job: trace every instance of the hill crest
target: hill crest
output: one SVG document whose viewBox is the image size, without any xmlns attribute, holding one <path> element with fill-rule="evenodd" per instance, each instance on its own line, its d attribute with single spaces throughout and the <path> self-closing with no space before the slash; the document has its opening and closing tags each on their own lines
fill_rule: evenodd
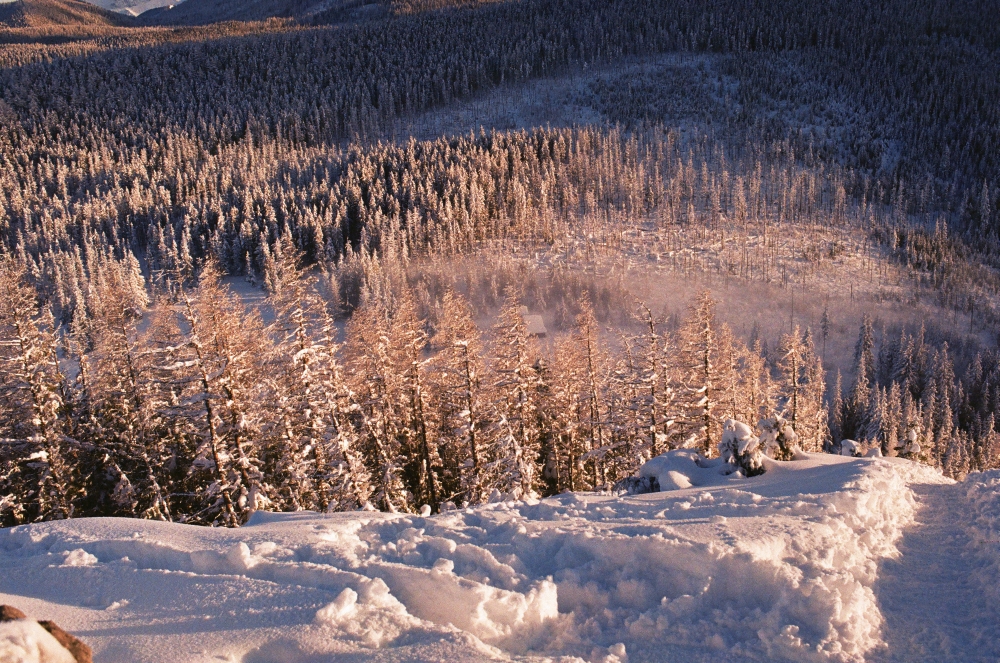
<svg viewBox="0 0 1000 663">
<path fill-rule="evenodd" d="M 107 26 L 120 27 L 134 25 L 131 18 L 79 0 L 15 0 L 15 2 L 0 5 L 0 27 L 13 28 L 33 28 L 55 26 Z"/>
</svg>

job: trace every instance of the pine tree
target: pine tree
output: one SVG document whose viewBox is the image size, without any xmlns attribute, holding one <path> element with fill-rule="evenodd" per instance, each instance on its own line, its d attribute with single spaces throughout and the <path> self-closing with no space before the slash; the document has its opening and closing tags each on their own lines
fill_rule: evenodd
<svg viewBox="0 0 1000 663">
<path fill-rule="evenodd" d="M 742 397 L 742 408 L 736 412 L 738 416 L 737 421 L 744 421 L 757 422 L 771 415 L 775 409 L 774 400 L 775 388 L 765 359 L 761 351 L 760 340 L 751 347 L 741 346 L 740 371 L 740 386 Z"/>
<path fill-rule="evenodd" d="M 842 439 L 855 439 L 864 436 L 868 428 L 868 414 L 871 408 L 872 394 L 872 381 L 874 370 L 872 363 L 874 359 L 874 339 L 870 320 L 866 314 L 861 327 L 855 351 L 855 380 L 848 398 L 843 403 L 843 408 L 841 417 L 841 433 Z"/>
<path fill-rule="evenodd" d="M 609 452 L 610 434 L 605 406 L 609 368 L 607 357 L 600 344 L 598 324 L 592 306 L 587 298 L 581 301 L 581 312 L 577 317 L 573 338 L 578 347 L 579 369 L 579 382 L 578 429 L 585 442 L 585 452 L 580 458 L 581 463 L 589 466 L 589 480 L 592 487 L 603 486 L 607 481 L 604 465 L 604 457 Z"/>
<path fill-rule="evenodd" d="M 405 414 L 400 430 L 403 453 L 407 461 L 404 473 L 414 505 L 429 506 L 433 511 L 438 509 L 442 499 L 442 475 L 444 471 L 435 434 L 439 427 L 436 417 L 437 412 L 432 405 L 427 378 L 431 360 L 425 357 L 425 350 L 428 344 L 428 336 L 423 324 L 417 317 L 414 303 L 407 293 L 402 293 L 391 321 L 391 344 L 395 351 L 396 369 L 400 376 L 401 411 Z"/>
<path fill-rule="evenodd" d="M 271 266 L 271 299 L 276 319 L 269 329 L 269 336 L 276 341 L 269 365 L 274 368 L 268 372 L 269 400 L 277 410 L 267 428 L 266 472 L 275 486 L 276 507 L 287 510 L 310 509 L 325 511 L 355 509 L 367 503 L 370 497 L 370 477 L 360 457 L 356 436 L 351 422 L 353 394 L 347 385 L 339 357 L 340 347 L 335 338 L 337 331 L 325 301 L 319 295 L 316 278 L 303 273 L 298 264 L 302 258 L 285 239 L 278 242 L 277 259 Z"/>
<path fill-rule="evenodd" d="M 804 369 L 798 423 L 796 431 L 803 449 L 810 452 L 821 452 L 830 439 L 830 432 L 826 414 L 827 410 L 825 402 L 826 384 L 826 377 L 821 358 L 816 354 L 811 332 L 807 329 L 803 342 L 802 364 Z"/>
<path fill-rule="evenodd" d="M 837 445 L 844 438 L 843 427 L 844 402 L 843 397 L 842 376 L 838 369 L 837 375 L 833 389 L 833 396 L 828 409 L 827 419 L 829 428 L 831 433 L 831 441 L 833 445 Z"/>
<path fill-rule="evenodd" d="M 73 517 L 75 500 L 80 485 L 73 473 L 77 443 L 65 434 L 66 423 L 63 417 L 63 377 L 57 362 L 57 341 L 52 314 L 39 311 L 34 289 L 28 284 L 25 267 L 13 257 L 0 259 L 0 413 L 0 434 L 7 449 L 0 455 L 0 476 L 5 478 L 4 493 L 15 497 L 4 501 L 5 511 L 0 515 L 7 524 Z"/>
<path fill-rule="evenodd" d="M 502 491 L 517 499 L 533 495 L 540 475 L 538 464 L 541 451 L 540 400 L 540 378 L 537 371 L 538 351 L 528 334 L 518 301 L 512 290 L 508 291 L 492 332 L 492 373 L 494 377 L 494 409 L 499 415 L 498 459 L 501 465 Z"/>
<path fill-rule="evenodd" d="M 782 416 L 786 419 L 798 434 L 804 423 L 804 408 L 805 358 L 806 350 L 800 329 L 796 326 L 791 333 L 785 334 L 781 337 L 778 348 L 778 368 L 781 373 L 780 392 Z"/>
<path fill-rule="evenodd" d="M 371 498 L 374 506 L 385 512 L 412 511 L 413 496 L 403 483 L 404 463 L 402 441 L 407 439 L 403 426 L 407 410 L 403 395 L 403 382 L 400 370 L 400 344 L 392 328 L 388 313 L 379 300 L 370 300 L 356 310 L 348 327 L 348 355 L 351 359 L 350 372 L 354 379 L 351 388 L 358 402 L 360 423 L 360 445 L 371 480 Z M 430 465 L 426 458 L 418 457 L 420 462 Z"/>
<path fill-rule="evenodd" d="M 553 480 L 553 492 L 582 490 L 586 484 L 581 458 L 588 450 L 586 445 L 590 438 L 581 432 L 583 417 L 581 410 L 583 404 L 585 363 L 580 350 L 580 344 L 570 335 L 556 340 L 551 366 L 543 366 L 541 372 L 547 388 L 545 425 L 547 429 L 549 475 Z"/>
<path fill-rule="evenodd" d="M 269 486 L 265 485 L 261 467 L 259 429 L 263 414 L 260 397 L 263 384 L 262 361 L 266 356 L 266 335 L 258 313 L 247 313 L 221 282 L 220 273 L 211 262 L 202 267 L 194 293 L 180 292 L 180 315 L 174 317 L 172 334 L 181 342 L 163 344 L 163 361 L 157 368 L 162 382 L 172 388 L 171 411 L 189 424 L 200 441 L 190 478 L 202 508 L 191 517 L 198 522 L 220 522 L 228 526 L 239 526 L 254 511 L 269 506 Z M 198 477 L 205 472 L 211 478 L 207 484 Z"/>
<path fill-rule="evenodd" d="M 475 324 L 470 306 L 458 293 L 448 290 L 442 298 L 434 344 L 439 350 L 434 362 L 434 371 L 436 378 L 436 402 L 440 411 L 441 427 L 439 446 L 451 448 L 450 456 L 460 461 L 459 471 L 461 500 L 474 505 L 487 501 L 494 490 L 498 490 L 502 481 L 496 440 L 498 433 L 493 407 L 494 398 L 490 391 L 494 380 L 488 373 L 483 357 L 483 344 L 480 332 Z"/>
<path fill-rule="evenodd" d="M 822 314 L 820 326 L 822 341 L 822 347 L 821 358 L 825 363 L 827 341 L 831 332 L 832 322 L 829 313 L 828 306 L 824 306 L 823 314 Z"/>
<path fill-rule="evenodd" d="M 718 346 L 714 312 L 715 302 L 705 290 L 691 306 L 688 318 L 680 329 L 677 373 L 683 389 L 679 399 L 683 414 L 679 428 L 680 446 L 699 446 L 705 455 L 710 455 L 720 439 L 721 425 L 715 414 L 718 396 L 716 391 L 720 386 L 718 379 Z"/>
<path fill-rule="evenodd" d="M 871 317 L 867 313 L 863 315 L 862 322 L 859 331 L 859 336 L 855 346 L 854 359 L 856 367 L 864 366 L 864 379 L 866 383 L 870 387 L 875 384 L 876 372 L 876 367 L 874 351 L 875 343 L 874 329 Z"/>
<path fill-rule="evenodd" d="M 648 413 L 649 457 L 657 456 L 667 450 L 670 430 L 673 424 L 668 414 L 673 405 L 675 393 L 669 374 L 670 366 L 667 360 L 667 340 L 657 332 L 656 324 L 651 311 L 646 305 L 641 304 L 642 320 L 646 327 L 644 342 L 640 379 L 646 393 L 644 399 L 645 409 Z"/>
<path fill-rule="evenodd" d="M 169 498 L 171 479 L 165 469 L 169 464 L 169 454 L 162 441 L 166 436 L 152 406 L 150 390 L 152 386 L 150 355 L 142 349 L 142 337 L 139 332 L 142 300 L 135 292 L 136 285 L 126 273 L 118 272 L 103 280 L 92 302 L 91 333 L 94 340 L 93 352 L 80 360 L 80 373 L 92 375 L 89 387 L 92 393 L 94 426 L 90 432 L 98 452 L 106 458 L 116 480 L 110 490 L 115 513 L 168 521 L 172 519 Z"/>
</svg>

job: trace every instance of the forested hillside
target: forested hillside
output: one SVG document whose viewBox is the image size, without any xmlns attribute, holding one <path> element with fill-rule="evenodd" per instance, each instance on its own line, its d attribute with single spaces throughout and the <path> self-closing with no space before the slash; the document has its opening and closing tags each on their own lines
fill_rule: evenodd
<svg viewBox="0 0 1000 663">
<path fill-rule="evenodd" d="M 196 27 L 20 26 L 0 30 L 0 403 L 0 512 L 3 524 L 86 515 L 123 515 L 238 526 L 255 510 L 440 509 L 508 497 L 610 488 L 654 455 L 679 446 L 715 453 L 726 418 L 790 428 L 802 448 L 839 451 L 842 440 L 927 462 L 954 476 L 995 466 L 998 458 L 1000 268 L 1000 40 L 991 2 L 838 2 L 523 0 L 519 2 L 262 3 L 217 18 L 254 20 Z M 189 1 L 142 20 L 193 25 L 215 19 Z M 773 298 L 749 315 L 712 301 L 738 299 L 740 291 Z M 503 100 L 537 84 L 532 120 Z M 399 128 L 451 121 L 449 134 L 421 140 Z M 683 304 L 662 293 L 666 274 L 688 281 Z M 548 335 L 529 335 L 522 306 L 546 320 Z"/>
<path fill-rule="evenodd" d="M 0 26 L 7 28 L 52 28 L 56 26 L 126 26 L 131 24 L 127 17 L 96 7 L 92 4 L 76 0 L 16 0 L 0 6 Z"/>
</svg>

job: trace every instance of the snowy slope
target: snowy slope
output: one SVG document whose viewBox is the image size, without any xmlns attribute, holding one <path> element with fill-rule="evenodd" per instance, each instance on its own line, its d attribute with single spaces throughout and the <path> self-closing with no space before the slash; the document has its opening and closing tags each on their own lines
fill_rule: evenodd
<svg viewBox="0 0 1000 663">
<path fill-rule="evenodd" d="M 698 472 L 691 472 L 692 488 L 638 496 L 570 494 L 531 503 L 504 503 L 429 517 L 362 512 L 346 514 L 258 514 L 244 529 L 224 530 L 136 520 L 95 519 L 39 524 L 0 531 L 0 602 L 16 605 L 35 617 L 53 619 L 95 647 L 95 660 L 143 662 L 245 661 L 249 662 L 532 660 L 538 658 L 597 661 L 736 661 L 765 659 L 859 661 L 882 646 L 882 616 L 873 590 L 880 562 L 897 554 L 895 543 L 916 512 L 913 486 L 948 483 L 930 469 L 896 459 L 857 459 L 817 455 L 789 463 L 769 462 L 766 475 L 701 488 Z"/>
</svg>

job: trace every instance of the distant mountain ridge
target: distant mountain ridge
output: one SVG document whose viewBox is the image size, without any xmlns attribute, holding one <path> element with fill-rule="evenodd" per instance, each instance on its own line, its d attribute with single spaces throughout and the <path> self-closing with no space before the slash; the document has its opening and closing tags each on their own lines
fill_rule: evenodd
<svg viewBox="0 0 1000 663">
<path fill-rule="evenodd" d="M 113 26 L 117 27 L 134 25 L 134 21 L 130 17 L 78 0 L 16 0 L 15 2 L 0 4 L 0 26 L 10 28 L 22 28 L 83 25 L 88 26 Z"/>
</svg>

